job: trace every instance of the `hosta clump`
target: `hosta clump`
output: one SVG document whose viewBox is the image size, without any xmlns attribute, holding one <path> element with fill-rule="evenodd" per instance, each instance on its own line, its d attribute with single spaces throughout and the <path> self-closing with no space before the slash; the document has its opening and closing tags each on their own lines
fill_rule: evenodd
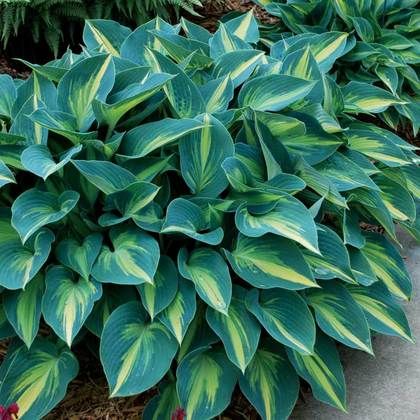
<svg viewBox="0 0 420 420">
<path fill-rule="evenodd" d="M 411 128 L 415 138 L 420 126 L 420 82 L 418 77 L 420 60 L 419 25 L 420 13 L 417 0 L 408 0 L 402 1 L 360 0 L 310 0 L 304 4 L 297 2 L 284 2 L 277 0 L 253 0 L 279 19 L 279 23 L 265 32 L 265 43 L 270 45 L 272 56 L 282 60 L 286 50 L 295 50 L 310 42 L 315 58 L 322 56 L 322 44 L 330 44 L 334 50 L 341 44 L 341 57 L 337 62 L 334 77 L 348 86 L 343 91 L 345 112 L 353 113 L 365 112 L 378 114 L 385 124 L 394 129 Z M 371 101 L 367 98 L 372 95 L 380 98 L 381 102 Z M 382 87 L 382 91 L 375 88 Z"/>
<path fill-rule="evenodd" d="M 324 42 L 314 45 L 309 39 L 285 50 L 281 60 L 264 52 L 255 18 L 249 13 L 224 22 L 214 35 L 185 20 L 174 27 L 157 18 L 132 32 L 114 22 L 91 21 L 85 26 L 83 54 L 66 53 L 62 58 L 42 66 L 32 65 L 33 75 L 24 82 L 1 76 L 0 114 L 4 125 L 0 137 L 1 179 L 0 246 L 1 336 L 16 336 L 1 367 L 0 404 L 18 403 L 22 419 L 41 418 L 63 398 L 68 383 L 77 375 L 78 365 L 72 350 L 76 344 L 99 336 L 99 354 L 113 397 L 138 394 L 159 384 L 159 393 L 145 409 L 144 418 L 167 419 L 177 410 L 193 420 L 211 419 L 227 408 L 236 385 L 264 419 L 287 419 L 298 397 L 299 377 L 309 383 L 316 398 L 345 410 L 345 383 L 335 341 L 372 354 L 371 331 L 413 340 L 399 300 L 410 298 L 412 284 L 396 246 L 395 222 L 419 238 L 415 200 L 419 198 L 419 175 L 414 147 L 392 132 L 375 125 L 361 122 L 345 107 L 347 87 L 331 76 L 338 58 L 355 46 L 338 32 L 327 33 Z M 385 110 L 391 103 L 373 89 L 364 91 L 363 100 Z M 387 235 L 368 232 L 360 226 L 382 226 Z"/>
</svg>

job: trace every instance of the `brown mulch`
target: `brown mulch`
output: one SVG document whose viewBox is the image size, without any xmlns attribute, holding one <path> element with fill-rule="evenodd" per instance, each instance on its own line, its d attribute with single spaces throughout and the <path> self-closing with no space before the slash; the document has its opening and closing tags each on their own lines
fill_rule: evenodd
<svg viewBox="0 0 420 420">
<path fill-rule="evenodd" d="M 230 12 L 245 12 L 253 8 L 256 17 L 262 22 L 268 24 L 272 24 L 278 22 L 278 19 L 267 14 L 262 8 L 258 6 L 250 0 L 229 0 L 225 1 L 221 0 L 209 0 L 204 3 L 204 8 L 196 10 L 203 18 L 194 18 L 195 23 L 199 24 L 212 32 L 216 30 L 219 21 L 221 17 Z"/>
<path fill-rule="evenodd" d="M 29 77 L 30 73 L 22 64 L 9 58 L 5 55 L 0 53 L 0 74 L 7 74 L 14 78 L 20 78 L 24 79 Z"/>
</svg>

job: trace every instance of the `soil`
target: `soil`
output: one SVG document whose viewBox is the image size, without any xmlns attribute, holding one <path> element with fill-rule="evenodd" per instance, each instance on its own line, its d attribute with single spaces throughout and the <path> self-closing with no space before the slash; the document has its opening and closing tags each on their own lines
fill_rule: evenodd
<svg viewBox="0 0 420 420">
<path fill-rule="evenodd" d="M 7 74 L 14 78 L 25 78 L 29 77 L 30 73 L 25 67 L 24 65 L 7 57 L 5 54 L 0 52 L 0 74 Z"/>
</svg>

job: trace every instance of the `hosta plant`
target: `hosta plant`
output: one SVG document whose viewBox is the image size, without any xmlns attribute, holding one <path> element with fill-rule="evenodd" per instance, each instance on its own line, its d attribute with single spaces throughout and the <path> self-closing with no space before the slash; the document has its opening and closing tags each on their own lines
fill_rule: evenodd
<svg viewBox="0 0 420 420">
<path fill-rule="evenodd" d="M 336 43 L 340 43 L 339 33 L 345 40 L 345 47 L 331 75 L 336 81 L 349 84 L 344 93 L 346 113 L 378 113 L 383 122 L 393 129 L 411 129 L 415 138 L 420 128 L 420 81 L 418 76 L 420 61 L 420 11 L 418 7 L 419 0 L 325 0 L 293 1 L 253 0 L 279 19 L 279 24 L 265 32 L 265 43 L 270 46 L 272 56 L 282 60 L 288 48 L 298 49 L 309 42 L 313 45 L 315 55 L 319 54 L 316 45 L 326 39 L 325 32 L 331 31 L 335 33 Z M 380 94 L 385 104 L 389 99 L 388 106 L 377 106 L 367 100 L 359 100 L 373 88 L 368 85 L 378 86 L 386 91 Z M 398 102 L 392 102 L 392 96 L 400 98 Z M 337 48 L 332 42 L 330 48 Z"/>
<path fill-rule="evenodd" d="M 411 297 L 411 283 L 398 249 L 395 222 L 419 239 L 415 200 L 419 200 L 419 171 L 414 147 L 389 130 L 359 120 L 351 107 L 365 103 L 357 112 L 382 111 L 403 101 L 395 94 L 366 83 L 366 90 L 353 89 L 333 78 L 336 60 L 355 46 L 347 35 L 334 31 L 287 46 L 281 59 L 262 50 L 257 23 L 251 12 L 224 22 L 214 34 L 185 20 L 174 27 L 158 18 L 132 31 L 112 21 L 88 20 L 84 32 L 85 47 L 79 56 L 71 52 L 43 66 L 31 65 L 33 75 L 25 82 L 2 76 L 0 103 L 2 130 L 0 134 L 1 191 L 0 231 L 1 337 L 14 337 L 0 369 L 0 405 L 19 404 L 21 419 L 40 419 L 64 397 L 67 385 L 79 372 L 73 348 L 86 342 L 100 357 L 112 397 L 136 395 L 158 385 L 159 392 L 145 408 L 144 419 L 169 419 L 176 410 L 192 420 L 213 419 L 228 406 L 235 388 L 245 396 L 264 419 L 286 419 L 290 414 L 298 397 L 300 378 L 308 383 L 317 399 L 343 410 L 346 406 L 345 383 L 336 343 L 373 354 L 371 337 L 375 332 L 413 340 L 400 302 Z"/>
</svg>

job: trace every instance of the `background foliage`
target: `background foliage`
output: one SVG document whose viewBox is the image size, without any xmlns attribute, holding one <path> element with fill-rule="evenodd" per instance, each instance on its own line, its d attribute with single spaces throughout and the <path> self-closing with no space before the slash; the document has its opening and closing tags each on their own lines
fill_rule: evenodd
<svg viewBox="0 0 420 420">
<path fill-rule="evenodd" d="M 44 40 L 56 57 L 63 41 L 74 43 L 75 34 L 77 40 L 85 19 L 115 19 L 122 23 L 137 26 L 158 15 L 165 19 L 178 12 L 182 9 L 194 13 L 193 7 L 202 5 L 198 0 L 89 0 L 31 0 L 29 1 L 16 1 L 10 2 L 0 1 L 0 29 L 3 48 L 7 48 L 11 41 L 17 42 L 18 36 L 25 34 L 33 37 L 33 42 L 38 43 Z"/>
<path fill-rule="evenodd" d="M 83 341 L 100 357 L 112 396 L 133 396 L 159 384 L 159 394 L 148 404 L 143 417 L 167 419 L 178 406 L 184 409 L 188 419 L 211 419 L 227 408 L 236 385 L 264 419 L 287 419 L 298 397 L 300 378 L 309 383 L 317 399 L 344 410 L 346 406 L 345 380 L 335 342 L 372 354 L 371 332 L 395 335 L 412 342 L 410 329 L 400 303 L 411 298 L 411 281 L 398 251 L 395 223 L 420 239 L 417 212 L 420 186 L 417 149 L 393 132 L 385 113 L 414 104 L 411 79 L 403 77 L 395 91 L 381 80 L 347 80 L 342 63 L 357 50 L 356 34 L 333 29 L 273 41 L 278 31 L 261 30 L 251 12 L 223 22 L 215 34 L 185 20 L 173 26 L 157 18 L 133 31 L 111 20 L 88 20 L 83 33 L 85 47 L 80 55 L 70 52 L 43 66 L 26 63 L 34 72 L 26 82 L 1 75 L 0 192 L 0 279 L 2 303 L 0 307 L 0 337 L 15 337 L 0 370 L 0 404 L 19 403 L 21 419 L 41 418 L 61 400 L 79 368 L 72 348 Z M 381 126 L 360 121 L 365 115 L 384 118 Z M 371 226 L 381 226 L 387 235 L 372 232 Z M 403 116 L 414 132 L 416 121 Z"/>
</svg>

